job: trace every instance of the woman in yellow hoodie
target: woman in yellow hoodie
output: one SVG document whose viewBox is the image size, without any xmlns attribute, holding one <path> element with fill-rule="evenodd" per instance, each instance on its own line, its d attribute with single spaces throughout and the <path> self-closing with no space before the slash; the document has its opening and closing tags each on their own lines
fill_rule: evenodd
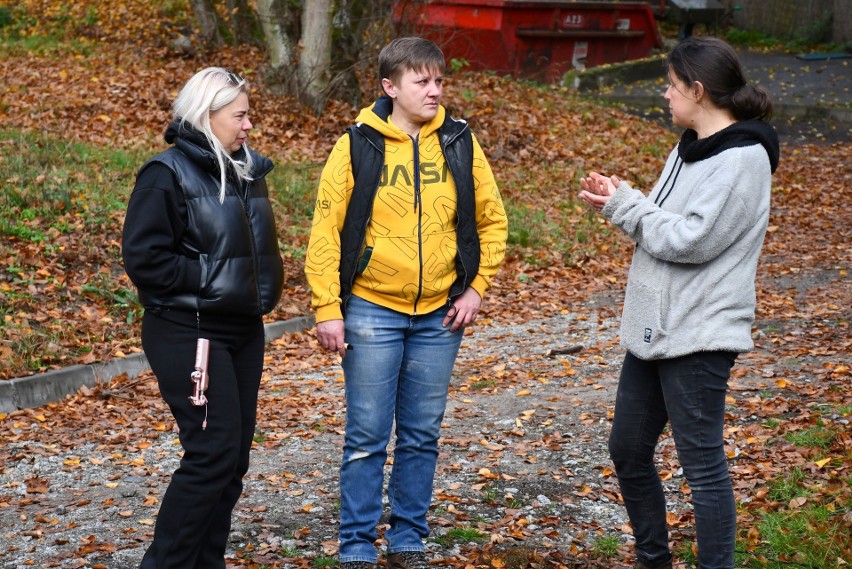
<svg viewBox="0 0 852 569">
<path fill-rule="evenodd" d="M 322 172 L 305 269 L 316 314 L 318 339 L 323 347 L 342 355 L 347 413 L 340 481 L 340 561 L 344 569 L 375 569 L 377 525 L 381 516 L 384 469 L 392 426 L 396 422 L 394 460 L 387 489 L 391 509 L 386 535 L 389 569 L 426 569 L 424 541 L 429 531 L 426 520 L 438 454 L 438 440 L 451 376 L 464 328 L 475 320 L 484 294 L 503 259 L 508 225 L 498 188 L 483 152 L 465 121 L 450 118 L 440 104 L 445 59 L 437 44 L 411 36 L 392 41 L 379 55 L 379 74 L 384 95 L 358 115 L 357 122 L 337 141 Z"/>
</svg>

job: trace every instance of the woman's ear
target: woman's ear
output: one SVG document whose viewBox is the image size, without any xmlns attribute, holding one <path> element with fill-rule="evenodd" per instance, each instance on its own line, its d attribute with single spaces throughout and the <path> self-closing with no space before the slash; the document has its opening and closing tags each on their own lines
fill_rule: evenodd
<svg viewBox="0 0 852 569">
<path fill-rule="evenodd" d="M 692 94 L 696 103 L 700 103 L 705 93 L 705 88 L 703 84 L 699 81 L 695 81 L 692 86 L 691 89 Z"/>
<path fill-rule="evenodd" d="M 384 78 L 380 81 L 385 94 L 392 98 L 396 97 L 395 89 L 391 80 L 387 78 Z"/>
</svg>

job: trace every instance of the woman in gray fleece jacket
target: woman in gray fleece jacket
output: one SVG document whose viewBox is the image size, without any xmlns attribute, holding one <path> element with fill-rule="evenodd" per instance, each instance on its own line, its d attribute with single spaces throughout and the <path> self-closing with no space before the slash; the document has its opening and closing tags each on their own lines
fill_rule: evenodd
<svg viewBox="0 0 852 569">
<path fill-rule="evenodd" d="M 603 214 L 637 243 L 629 272 L 621 325 L 621 340 L 628 351 L 621 370 L 609 447 L 636 541 L 636 569 L 672 568 L 663 490 L 654 462 L 654 450 L 666 423 L 670 423 L 680 462 L 692 493 L 700 569 L 733 569 L 736 525 L 735 502 L 725 455 L 723 436 L 725 398 L 730 371 L 737 354 L 753 349 L 751 330 L 755 308 L 755 272 L 769 217 L 771 177 L 779 162 L 779 141 L 769 121 L 772 105 L 764 91 L 747 83 L 735 51 L 726 42 L 713 38 L 691 37 L 674 48 L 668 59 L 669 85 L 665 94 L 674 124 L 686 129 L 667 161 L 661 177 L 648 196 L 615 177 L 592 172 L 580 181 L 582 200 Z"/>
</svg>

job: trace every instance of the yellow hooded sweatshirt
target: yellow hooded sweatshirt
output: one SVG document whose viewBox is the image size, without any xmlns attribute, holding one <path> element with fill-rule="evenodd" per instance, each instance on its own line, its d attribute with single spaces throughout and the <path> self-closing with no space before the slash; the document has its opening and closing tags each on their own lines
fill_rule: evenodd
<svg viewBox="0 0 852 569">
<path fill-rule="evenodd" d="M 393 123 L 389 116 L 386 122 L 374 112 L 373 105 L 359 112 L 357 121 L 373 127 L 385 136 L 385 164 L 366 234 L 365 249 L 372 250 L 365 267 L 354 279 L 352 294 L 389 309 L 412 315 L 432 312 L 447 302 L 449 289 L 456 278 L 456 189 L 440 147 L 437 131 L 447 114 L 441 105 L 436 116 L 422 126 L 416 141 Z M 342 318 L 340 291 L 340 236 L 354 185 L 350 154 L 350 142 L 348 132 L 337 141 L 324 167 L 320 182 L 305 268 L 317 322 Z M 508 225 L 500 194 L 490 167 L 479 144 L 473 137 L 473 171 L 476 208 L 476 220 L 480 243 L 480 265 L 471 287 L 483 296 L 504 257 Z M 420 201 L 418 205 L 414 182 L 415 151 L 419 159 Z"/>
</svg>

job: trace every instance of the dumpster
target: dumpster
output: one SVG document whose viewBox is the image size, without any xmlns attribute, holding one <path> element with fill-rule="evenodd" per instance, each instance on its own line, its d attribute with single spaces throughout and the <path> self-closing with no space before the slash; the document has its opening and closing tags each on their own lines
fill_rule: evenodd
<svg viewBox="0 0 852 569">
<path fill-rule="evenodd" d="M 396 24 L 435 41 L 442 49 L 448 60 L 465 60 L 473 70 L 487 69 L 546 82 L 560 81 L 566 71 L 645 57 L 655 48 L 662 48 L 662 42 L 651 7 L 647 2 L 604 2 L 557 0 L 395 0 L 393 4 L 393 19 Z"/>
</svg>

